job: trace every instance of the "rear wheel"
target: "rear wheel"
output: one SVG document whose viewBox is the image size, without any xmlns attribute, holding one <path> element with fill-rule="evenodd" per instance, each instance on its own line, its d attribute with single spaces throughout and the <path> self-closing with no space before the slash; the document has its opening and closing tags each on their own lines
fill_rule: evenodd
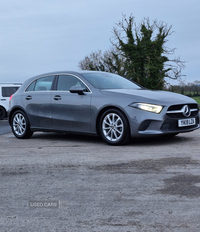
<svg viewBox="0 0 200 232">
<path fill-rule="evenodd" d="M 0 105 L 0 120 L 3 120 L 6 116 L 6 110 L 2 107 Z"/>
<path fill-rule="evenodd" d="M 12 115 L 12 119 L 11 123 L 12 131 L 15 136 L 20 139 L 24 139 L 29 138 L 31 137 L 33 133 L 30 129 L 30 125 L 28 119 L 26 115 L 23 111 L 19 110 Z"/>
<path fill-rule="evenodd" d="M 104 141 L 111 145 L 119 145 L 124 144 L 128 142 L 130 138 L 130 132 L 129 125 L 127 119 L 123 113 L 116 109 L 110 109 L 103 113 L 103 114 L 101 117 L 99 125 L 99 131 L 101 136 Z"/>
</svg>

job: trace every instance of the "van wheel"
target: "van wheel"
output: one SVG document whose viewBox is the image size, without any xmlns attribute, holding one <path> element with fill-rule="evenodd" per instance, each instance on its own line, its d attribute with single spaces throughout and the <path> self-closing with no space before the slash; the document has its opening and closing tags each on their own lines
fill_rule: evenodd
<svg viewBox="0 0 200 232">
<path fill-rule="evenodd" d="M 3 120 L 6 116 L 6 110 L 2 107 L 0 105 L 0 120 Z"/>
<path fill-rule="evenodd" d="M 30 129 L 30 125 L 28 119 L 26 115 L 23 111 L 19 110 L 15 112 L 14 113 L 12 116 L 11 125 L 13 134 L 18 138 L 21 139 L 26 139 L 31 137 L 33 133 Z"/>
</svg>

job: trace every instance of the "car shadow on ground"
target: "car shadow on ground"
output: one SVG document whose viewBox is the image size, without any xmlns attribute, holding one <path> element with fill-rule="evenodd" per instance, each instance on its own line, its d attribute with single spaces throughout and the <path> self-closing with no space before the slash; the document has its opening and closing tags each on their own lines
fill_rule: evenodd
<svg viewBox="0 0 200 232">
<path fill-rule="evenodd" d="M 60 141 L 79 142 L 83 142 L 87 144 L 93 143 L 92 144 L 96 143 L 104 145 L 106 145 L 107 144 L 103 141 L 102 141 L 100 137 L 96 136 L 77 134 L 72 134 L 48 132 L 35 132 L 31 138 L 32 139 L 48 140 L 53 141 Z M 129 142 L 128 144 L 124 145 L 125 146 L 135 146 L 133 145 L 142 146 L 147 146 L 166 145 L 171 145 L 184 142 L 189 142 L 195 139 L 192 137 L 182 136 L 182 134 L 179 134 L 175 136 L 159 136 L 144 138 L 132 138 Z"/>
<path fill-rule="evenodd" d="M 96 136 L 87 135 L 79 134 L 70 134 L 64 133 L 46 132 L 35 132 L 31 138 L 31 139 L 35 139 L 55 141 L 62 141 L 77 142 L 94 143 L 100 143 L 105 144 L 101 139 L 100 137 Z"/>
<path fill-rule="evenodd" d="M 145 146 L 165 145 L 167 144 L 170 145 L 184 142 L 189 142 L 193 140 L 193 137 L 184 137 L 180 134 L 179 134 L 175 136 L 157 136 L 153 137 L 136 139 L 132 138 L 130 144 L 134 145 Z"/>
</svg>

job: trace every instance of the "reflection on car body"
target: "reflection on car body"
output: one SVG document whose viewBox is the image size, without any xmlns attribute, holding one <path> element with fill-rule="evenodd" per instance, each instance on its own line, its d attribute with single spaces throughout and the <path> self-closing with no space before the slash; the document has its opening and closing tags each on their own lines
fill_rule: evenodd
<svg viewBox="0 0 200 232">
<path fill-rule="evenodd" d="M 199 110 L 196 101 L 188 97 L 174 93 L 162 91 L 154 91 L 148 90 L 118 75 L 109 73 L 93 71 L 83 71 L 79 72 L 58 72 L 45 74 L 28 79 L 14 95 L 10 98 L 9 122 L 12 128 L 13 134 L 18 138 L 30 138 L 35 131 L 47 131 L 75 133 L 82 133 L 98 135 L 109 144 L 114 145 L 124 144 L 132 137 L 140 137 L 156 135 L 175 135 L 179 133 L 192 131 L 199 128 Z"/>
</svg>

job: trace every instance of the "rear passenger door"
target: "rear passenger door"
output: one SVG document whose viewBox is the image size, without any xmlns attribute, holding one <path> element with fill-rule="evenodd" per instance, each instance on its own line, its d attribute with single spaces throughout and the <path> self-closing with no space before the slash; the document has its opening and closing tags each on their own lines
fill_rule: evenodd
<svg viewBox="0 0 200 232">
<path fill-rule="evenodd" d="M 90 118 L 91 92 L 83 82 L 77 76 L 69 74 L 71 75 L 62 75 L 58 76 L 57 82 L 57 86 L 56 91 L 52 92 L 51 100 L 52 112 L 52 117 L 53 129 L 58 130 L 76 132 L 90 132 Z M 86 90 L 82 96 L 77 93 L 71 93 L 69 89 L 73 86 L 81 86 Z"/>
<path fill-rule="evenodd" d="M 50 129 L 52 128 L 51 113 L 51 106 L 50 102 L 54 77 L 54 75 L 49 75 L 51 76 L 45 76 L 38 78 L 30 84 L 26 90 L 25 91 L 22 97 L 23 104 L 29 119 L 30 120 L 30 124 L 32 128 L 41 128 Z"/>
</svg>

